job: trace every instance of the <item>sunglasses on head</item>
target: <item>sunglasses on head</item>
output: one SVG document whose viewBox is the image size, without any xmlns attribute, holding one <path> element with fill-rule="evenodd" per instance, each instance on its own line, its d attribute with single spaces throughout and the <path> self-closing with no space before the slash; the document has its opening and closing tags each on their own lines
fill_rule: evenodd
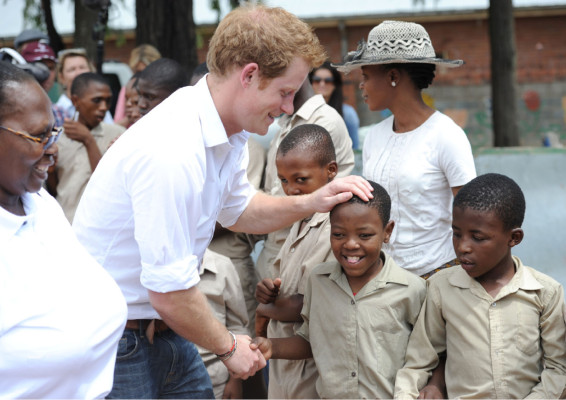
<svg viewBox="0 0 566 400">
<path fill-rule="evenodd" d="M 331 77 L 323 78 L 315 76 L 312 77 L 312 82 L 315 83 L 321 83 L 323 80 L 325 84 L 335 83 L 334 82 L 334 78 Z"/>
</svg>

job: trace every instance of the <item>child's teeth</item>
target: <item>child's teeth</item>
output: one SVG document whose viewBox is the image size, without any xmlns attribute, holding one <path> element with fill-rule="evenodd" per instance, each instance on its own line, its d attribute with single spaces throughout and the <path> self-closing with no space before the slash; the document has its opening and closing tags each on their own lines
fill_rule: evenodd
<svg viewBox="0 0 566 400">
<path fill-rule="evenodd" d="M 348 262 L 355 262 L 359 261 L 360 258 L 358 257 L 347 257 Z"/>
</svg>

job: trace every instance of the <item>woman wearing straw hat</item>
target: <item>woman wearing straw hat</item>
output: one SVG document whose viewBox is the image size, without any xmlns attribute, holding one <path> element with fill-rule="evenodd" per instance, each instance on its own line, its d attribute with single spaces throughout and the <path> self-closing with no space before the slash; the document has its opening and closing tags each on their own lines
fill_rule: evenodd
<svg viewBox="0 0 566 400">
<path fill-rule="evenodd" d="M 391 218 L 397 223 L 390 242 L 384 249 L 403 267 L 426 279 L 436 271 L 458 263 L 452 245 L 451 218 L 451 205 L 453 197 L 461 187 L 476 176 L 474 163 L 470 144 L 464 132 L 448 117 L 426 105 L 421 97 L 421 91 L 433 82 L 436 66 L 457 67 L 464 63 L 460 60 L 450 60 L 437 58 L 428 34 L 422 26 L 414 23 L 395 21 L 384 21 L 370 31 L 367 44 L 363 39 L 355 52 L 350 52 L 343 63 L 335 66 L 341 71 L 346 73 L 361 67 L 363 77 L 360 86 L 364 100 L 372 111 L 389 109 L 393 115 L 371 128 L 366 137 L 363 148 L 363 176 L 378 183 L 386 188 L 392 199 Z"/>
</svg>

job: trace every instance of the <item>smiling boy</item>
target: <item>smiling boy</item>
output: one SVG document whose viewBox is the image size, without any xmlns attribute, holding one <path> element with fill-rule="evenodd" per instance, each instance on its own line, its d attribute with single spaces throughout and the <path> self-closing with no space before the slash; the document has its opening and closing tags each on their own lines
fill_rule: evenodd
<svg viewBox="0 0 566 400">
<path fill-rule="evenodd" d="M 429 279 L 427 299 L 409 342 L 405 367 L 397 373 L 395 398 L 417 398 L 420 389 L 426 382 L 430 372 L 438 363 L 438 354 L 446 352 L 445 380 L 448 398 L 559 398 L 566 386 L 566 328 L 564 320 L 564 292 L 562 286 L 551 278 L 523 264 L 519 258 L 512 256 L 511 249 L 522 241 L 524 234 L 521 228 L 525 211 L 525 199 L 519 186 L 508 177 L 497 174 L 487 174 L 478 177 L 464 186 L 455 197 L 453 209 L 453 246 L 462 265 L 438 273 Z"/>
<path fill-rule="evenodd" d="M 380 185 L 371 182 L 374 198 L 365 203 L 355 196 L 347 202 L 336 206 L 330 213 L 331 230 L 330 241 L 335 260 L 318 265 L 311 274 L 307 284 L 302 315 L 304 321 L 294 337 L 272 339 L 258 338 L 254 339 L 266 358 L 301 359 L 313 356 L 319 373 L 316 389 L 320 398 L 392 398 L 395 374 L 403 364 L 406 346 L 426 293 L 425 281 L 396 265 L 392 258 L 381 251 L 382 244 L 389 241 L 395 223 L 389 220 L 390 208 L 390 197 Z"/>
</svg>

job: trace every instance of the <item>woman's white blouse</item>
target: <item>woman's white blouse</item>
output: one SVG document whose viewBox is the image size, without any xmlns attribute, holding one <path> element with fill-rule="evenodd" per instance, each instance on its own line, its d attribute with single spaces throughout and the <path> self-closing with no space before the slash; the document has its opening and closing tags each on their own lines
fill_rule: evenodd
<svg viewBox="0 0 566 400">
<path fill-rule="evenodd" d="M 112 278 L 86 251 L 78 242 L 60 206 L 43 188 L 38 194 L 24 194 L 23 199 L 26 216 L 17 216 L 0 207 L 0 398 L 102 398 L 111 390 L 117 345 L 124 328 L 126 317 L 126 304 L 120 290 Z"/>
</svg>

